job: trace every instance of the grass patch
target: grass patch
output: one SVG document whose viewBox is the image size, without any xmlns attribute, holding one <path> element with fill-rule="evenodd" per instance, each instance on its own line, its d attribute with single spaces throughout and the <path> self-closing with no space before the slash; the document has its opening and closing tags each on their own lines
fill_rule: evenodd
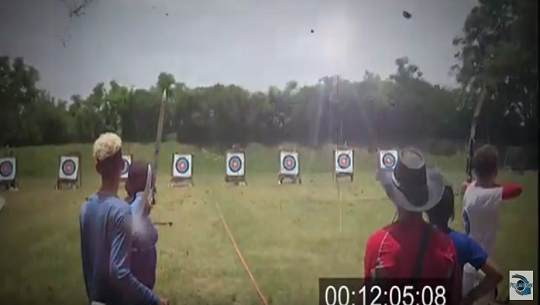
<svg viewBox="0 0 540 305">
<path fill-rule="evenodd" d="M 304 185 L 277 185 L 278 151 L 260 147 L 250 147 L 247 156 L 249 185 L 245 187 L 228 187 L 222 185 L 224 166 L 223 156 L 209 152 L 195 151 L 195 186 L 191 188 L 167 188 L 171 152 L 184 149 L 167 142 L 162 149 L 160 173 L 158 180 L 159 202 L 153 213 L 153 220 L 174 222 L 173 227 L 160 227 L 157 293 L 170 298 L 174 304 L 258 304 L 257 296 L 238 259 L 220 219 L 216 206 L 218 204 L 250 268 L 267 298 L 274 304 L 317 304 L 317 281 L 319 277 L 355 277 L 363 275 L 363 257 L 365 240 L 375 229 L 390 222 L 395 210 L 374 180 L 374 166 L 368 154 L 356 154 L 355 182 L 340 182 L 341 202 L 335 185 L 331 180 L 328 152 L 300 151 Z M 78 214 L 82 201 L 98 187 L 98 180 L 92 169 L 90 145 L 18 150 L 21 191 L 2 194 L 7 202 L 0 216 L 0 304 L 84 304 L 85 298 L 79 251 Z M 506 276 L 509 270 L 538 270 L 538 204 L 536 172 L 518 176 L 503 171 L 501 181 L 515 180 L 523 184 L 525 190 L 520 199 L 503 206 L 495 258 Z M 78 147 L 83 155 L 84 187 L 78 190 L 57 191 L 53 189 L 57 168 L 57 154 Z M 465 175 L 460 170 L 464 163 L 452 159 L 440 161 L 448 179 L 457 185 Z M 150 160 L 152 147 L 131 145 L 132 153 Z M 503 281 L 503 294 L 507 294 L 508 278 Z M 32 163 L 24 163 L 29 156 L 34 156 Z M 340 208 L 342 212 L 342 223 L 340 231 Z M 462 228 L 457 220 L 453 227 Z"/>
</svg>

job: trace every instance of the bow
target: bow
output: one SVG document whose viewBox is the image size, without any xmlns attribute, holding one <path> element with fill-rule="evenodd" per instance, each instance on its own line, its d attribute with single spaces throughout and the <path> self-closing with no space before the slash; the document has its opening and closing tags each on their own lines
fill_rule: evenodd
<svg viewBox="0 0 540 305">
<path fill-rule="evenodd" d="M 154 150 L 154 154 L 152 166 L 152 172 L 153 176 L 157 180 L 158 159 L 159 155 L 161 141 L 163 129 L 165 109 L 167 98 L 167 89 L 164 89 L 161 100 L 159 115 L 158 121 L 156 138 Z M 150 195 L 153 197 L 155 193 L 155 183 L 151 190 Z M 154 200 L 150 200 L 149 202 L 154 203 Z"/>
<path fill-rule="evenodd" d="M 467 155 L 466 170 L 467 178 L 466 182 L 469 183 L 472 181 L 472 160 L 474 152 L 474 146 L 476 139 L 476 134 L 478 118 L 480 113 L 481 108 L 484 102 L 487 89 L 486 88 L 485 83 L 480 94 L 479 99 L 475 107 L 471 125 L 470 136 L 468 142 L 468 150 Z"/>
</svg>

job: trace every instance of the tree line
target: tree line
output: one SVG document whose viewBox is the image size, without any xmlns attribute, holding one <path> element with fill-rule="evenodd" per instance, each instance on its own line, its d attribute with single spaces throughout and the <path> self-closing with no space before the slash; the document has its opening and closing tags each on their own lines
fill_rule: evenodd
<svg viewBox="0 0 540 305">
<path fill-rule="evenodd" d="M 38 88 L 39 72 L 20 58 L 0 57 L 0 145 L 19 146 L 91 142 L 102 132 L 113 131 L 120 133 L 126 142 L 154 142 L 162 93 L 165 89 L 168 95 L 163 135 L 181 142 L 203 146 L 225 146 L 255 142 L 271 145 L 286 142 L 315 146 L 330 142 L 348 143 L 359 145 L 379 146 L 385 143 L 415 143 L 429 139 L 447 139 L 464 143 L 469 135 L 472 116 L 482 87 L 488 92 L 478 123 L 477 137 L 481 141 L 514 146 L 535 145 L 538 135 L 538 49 L 537 0 L 505 0 L 500 1 L 483 1 L 469 13 L 461 34 L 452 41 L 456 47 L 456 64 L 453 68 L 460 87 L 448 88 L 433 84 L 424 79 L 420 68 L 405 57 L 395 59 L 396 71 L 387 78 L 382 78 L 374 72 L 366 71 L 363 79 L 356 81 L 326 76 L 308 86 L 300 86 L 294 81 L 287 82 L 283 88 L 271 87 L 264 92 L 252 92 L 238 85 L 217 84 L 213 86 L 190 88 L 170 74 L 163 72 L 157 78 L 156 84 L 149 88 L 129 88 L 114 80 L 107 83 L 97 83 L 89 96 L 73 95 L 69 101 L 56 99 L 44 90 Z"/>
</svg>

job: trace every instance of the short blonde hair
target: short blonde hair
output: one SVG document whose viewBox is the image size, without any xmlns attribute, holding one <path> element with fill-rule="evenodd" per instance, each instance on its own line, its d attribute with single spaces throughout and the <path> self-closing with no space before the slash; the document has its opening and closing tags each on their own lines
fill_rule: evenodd
<svg viewBox="0 0 540 305">
<path fill-rule="evenodd" d="M 122 141 L 120 137 L 116 134 L 111 132 L 107 132 L 100 135 L 98 139 L 94 142 L 93 149 L 93 156 L 97 161 L 102 161 L 114 155 L 120 151 L 122 147 Z"/>
</svg>

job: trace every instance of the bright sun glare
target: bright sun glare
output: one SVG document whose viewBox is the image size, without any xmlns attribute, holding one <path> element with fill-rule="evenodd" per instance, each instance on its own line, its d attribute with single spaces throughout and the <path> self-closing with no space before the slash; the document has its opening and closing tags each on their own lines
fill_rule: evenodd
<svg viewBox="0 0 540 305">
<path fill-rule="evenodd" d="M 318 36 L 317 39 L 320 44 L 320 54 L 321 58 L 330 69 L 337 72 L 344 68 L 350 53 L 352 33 L 350 25 L 346 17 L 342 16 L 339 17 L 335 16 L 321 22 L 318 29 L 314 34 Z"/>
</svg>

